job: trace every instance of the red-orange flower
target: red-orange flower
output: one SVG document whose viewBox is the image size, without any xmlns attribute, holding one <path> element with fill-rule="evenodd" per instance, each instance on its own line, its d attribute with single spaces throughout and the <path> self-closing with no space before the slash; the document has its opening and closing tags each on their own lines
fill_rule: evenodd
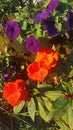
<svg viewBox="0 0 73 130">
<path fill-rule="evenodd" d="M 35 80 L 39 82 L 42 82 L 44 80 L 48 73 L 48 70 L 45 68 L 41 67 L 40 62 L 33 62 L 32 64 L 28 65 L 27 69 L 28 75 L 29 78 L 33 80 Z"/>
<path fill-rule="evenodd" d="M 58 59 L 58 52 L 51 49 L 52 48 L 46 49 L 47 48 L 43 48 L 37 53 L 36 58 L 36 59 L 39 63 L 40 61 L 41 66 L 48 69 L 54 68 L 56 66 Z"/>
<path fill-rule="evenodd" d="M 3 96 L 7 101 L 7 102 L 13 106 L 15 106 L 21 103 L 21 101 L 26 100 L 27 102 L 29 95 L 27 89 L 25 88 L 26 86 L 25 87 L 26 84 L 23 80 L 19 79 L 14 82 L 8 82 L 8 83 L 4 85 L 3 92 Z"/>
</svg>

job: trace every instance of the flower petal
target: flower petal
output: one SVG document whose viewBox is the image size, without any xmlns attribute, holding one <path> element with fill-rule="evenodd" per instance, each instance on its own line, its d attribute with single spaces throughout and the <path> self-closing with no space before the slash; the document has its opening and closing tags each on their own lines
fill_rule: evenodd
<svg viewBox="0 0 73 130">
<path fill-rule="evenodd" d="M 68 28 L 72 29 L 73 27 L 73 12 L 71 11 L 69 11 L 67 15 L 67 22 Z"/>
<path fill-rule="evenodd" d="M 34 35 L 30 35 L 30 36 L 26 38 L 26 47 L 29 52 L 34 53 L 34 54 L 38 52 L 40 47 L 40 43 L 38 39 L 36 39 Z"/>
</svg>

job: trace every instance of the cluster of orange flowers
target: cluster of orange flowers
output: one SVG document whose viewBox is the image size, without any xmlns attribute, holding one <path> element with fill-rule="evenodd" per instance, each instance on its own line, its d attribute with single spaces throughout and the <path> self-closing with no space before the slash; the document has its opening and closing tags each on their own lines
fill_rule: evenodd
<svg viewBox="0 0 73 130">
<path fill-rule="evenodd" d="M 51 70 L 53 68 L 56 66 L 58 59 L 58 52 L 51 49 L 52 48 L 47 49 L 45 48 L 41 48 L 39 52 L 37 54 L 35 60 L 35 62 L 34 62 L 29 65 L 28 66 L 27 68 L 28 76 L 30 79 L 40 82 L 42 82 Z"/>
<path fill-rule="evenodd" d="M 35 81 L 42 82 L 51 70 L 53 68 L 56 66 L 58 59 L 58 52 L 51 49 L 47 49 L 43 48 L 37 53 L 35 60 L 36 61 L 28 65 L 27 69 L 28 75 L 29 78 Z M 26 87 L 26 83 L 23 80 L 19 79 L 14 82 L 9 82 L 4 85 L 3 92 L 3 96 L 6 101 L 12 106 L 15 106 L 21 103 L 21 101 L 26 100 L 24 101 L 28 101 L 30 99 L 29 94 L 29 93 Z"/>
</svg>

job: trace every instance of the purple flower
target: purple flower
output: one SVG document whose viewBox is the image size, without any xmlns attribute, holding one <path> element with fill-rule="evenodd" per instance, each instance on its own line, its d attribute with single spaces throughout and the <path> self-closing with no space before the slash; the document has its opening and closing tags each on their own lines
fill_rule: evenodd
<svg viewBox="0 0 73 130">
<path fill-rule="evenodd" d="M 11 69 L 12 71 L 16 71 L 16 67 L 14 65 Z"/>
<path fill-rule="evenodd" d="M 44 20 L 43 23 L 44 30 L 47 30 L 47 32 L 49 35 L 54 37 L 55 36 L 58 34 L 58 30 L 55 25 L 54 21 L 50 20 L 52 19 L 46 19 L 48 20 Z"/>
<path fill-rule="evenodd" d="M 56 9 L 58 5 L 59 0 L 51 0 L 51 2 L 50 2 L 45 10 L 45 11 L 49 12 L 47 13 L 49 14 L 55 10 L 56 10 Z"/>
<path fill-rule="evenodd" d="M 37 23 L 37 24 L 45 19 L 49 18 L 49 16 L 47 12 L 42 12 L 44 13 L 40 13 L 35 16 L 35 23 Z"/>
<path fill-rule="evenodd" d="M 26 38 L 26 47 L 29 52 L 34 53 L 34 54 L 38 52 L 40 47 L 40 43 L 38 39 L 36 39 L 34 35 L 30 35 L 30 36 Z"/>
<path fill-rule="evenodd" d="M 15 39 L 16 39 L 20 32 L 20 29 L 18 23 L 14 21 L 7 21 L 7 23 L 5 25 L 5 32 L 8 37 L 14 40 Z"/>
<path fill-rule="evenodd" d="M 4 73 L 3 77 L 6 78 L 7 78 L 11 75 L 8 73 Z"/>
<path fill-rule="evenodd" d="M 50 17 L 50 13 L 51 13 L 55 10 L 56 10 L 59 0 L 51 0 L 51 1 L 47 7 L 44 12 L 40 13 L 39 13 L 36 15 L 34 20 L 36 21 L 34 22 L 38 24 L 40 22 L 41 22 L 46 19 Z"/>
<path fill-rule="evenodd" d="M 69 11 L 67 15 L 67 24 L 69 29 L 72 29 L 73 27 L 73 12 L 71 11 Z"/>
</svg>

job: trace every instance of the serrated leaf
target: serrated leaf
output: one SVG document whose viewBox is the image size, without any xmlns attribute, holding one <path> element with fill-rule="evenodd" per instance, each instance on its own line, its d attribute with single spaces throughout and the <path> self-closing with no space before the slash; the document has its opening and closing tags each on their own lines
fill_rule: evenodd
<svg viewBox="0 0 73 130">
<path fill-rule="evenodd" d="M 65 107 L 67 103 L 67 99 L 66 101 L 63 96 L 61 96 L 57 98 L 53 103 L 53 109 L 57 110 L 61 109 Z"/>
<path fill-rule="evenodd" d="M 44 102 L 40 99 L 42 98 L 38 98 L 38 105 L 39 113 L 42 119 L 46 121 L 47 122 L 48 122 L 52 119 L 53 115 L 53 114 L 54 113 L 50 112 L 49 111 L 44 104 Z"/>
<path fill-rule="evenodd" d="M 18 114 L 23 108 L 25 104 L 25 101 L 23 101 L 18 105 L 13 108 L 13 110 L 14 114 Z"/>
<path fill-rule="evenodd" d="M 28 103 L 28 112 L 32 120 L 34 121 L 35 117 L 36 107 L 35 102 L 33 98 L 31 98 L 31 99 Z"/>
</svg>

